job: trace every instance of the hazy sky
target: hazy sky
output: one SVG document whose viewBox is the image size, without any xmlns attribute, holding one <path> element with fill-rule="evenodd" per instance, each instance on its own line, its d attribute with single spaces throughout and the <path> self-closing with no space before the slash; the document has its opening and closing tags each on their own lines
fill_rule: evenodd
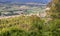
<svg viewBox="0 0 60 36">
<path fill-rule="evenodd" d="M 26 3 L 27 2 L 31 2 L 42 3 L 47 3 L 51 0 L 0 0 L 1 3 L 1 1 L 4 2 L 8 2 L 6 1 L 13 2 L 22 2 Z"/>
</svg>

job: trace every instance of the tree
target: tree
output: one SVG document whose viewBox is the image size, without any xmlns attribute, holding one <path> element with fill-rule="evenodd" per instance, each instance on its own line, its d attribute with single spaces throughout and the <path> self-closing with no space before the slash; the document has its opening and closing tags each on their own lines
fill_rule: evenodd
<svg viewBox="0 0 60 36">
<path fill-rule="evenodd" d="M 60 0 L 51 0 L 53 1 L 49 3 L 52 4 L 48 6 L 50 6 L 50 13 L 52 14 L 50 14 L 53 18 L 57 17 L 55 18 L 59 18 L 60 14 L 59 16 L 60 12 Z"/>
</svg>

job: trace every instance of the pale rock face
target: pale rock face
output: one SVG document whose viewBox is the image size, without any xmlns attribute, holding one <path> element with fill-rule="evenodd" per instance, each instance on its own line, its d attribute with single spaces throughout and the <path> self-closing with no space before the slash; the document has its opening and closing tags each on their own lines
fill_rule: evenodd
<svg viewBox="0 0 60 36">
<path fill-rule="evenodd" d="M 50 10 L 50 8 L 48 7 L 44 10 Z"/>
<path fill-rule="evenodd" d="M 40 17 L 44 17 L 48 14 L 45 12 L 44 12 L 40 14 Z"/>
</svg>

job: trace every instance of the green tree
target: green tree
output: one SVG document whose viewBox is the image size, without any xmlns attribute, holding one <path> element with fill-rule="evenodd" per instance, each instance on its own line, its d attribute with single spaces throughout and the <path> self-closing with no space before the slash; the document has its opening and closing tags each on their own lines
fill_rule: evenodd
<svg viewBox="0 0 60 36">
<path fill-rule="evenodd" d="M 54 18 L 60 18 L 60 0 L 52 0 L 52 2 L 48 3 L 52 5 L 49 5 L 51 9 L 50 10 L 51 15 L 50 13 L 50 15 Z"/>
</svg>

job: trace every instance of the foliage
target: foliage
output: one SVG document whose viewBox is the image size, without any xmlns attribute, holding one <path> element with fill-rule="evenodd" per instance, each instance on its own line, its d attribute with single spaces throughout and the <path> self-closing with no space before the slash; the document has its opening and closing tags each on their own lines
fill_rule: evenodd
<svg viewBox="0 0 60 36">
<path fill-rule="evenodd" d="M 0 36 L 60 36 L 60 19 L 56 19 L 48 22 L 46 24 L 44 23 L 45 21 L 40 18 L 40 17 L 32 15 L 33 16 L 22 16 L 24 15 L 18 17 L 5 19 L 4 17 L 4 19 L 0 19 Z"/>
<path fill-rule="evenodd" d="M 50 9 L 51 7 L 50 12 L 53 18 L 60 18 L 60 14 L 59 16 L 60 12 L 60 0 L 52 0 L 51 5 Z"/>
</svg>

